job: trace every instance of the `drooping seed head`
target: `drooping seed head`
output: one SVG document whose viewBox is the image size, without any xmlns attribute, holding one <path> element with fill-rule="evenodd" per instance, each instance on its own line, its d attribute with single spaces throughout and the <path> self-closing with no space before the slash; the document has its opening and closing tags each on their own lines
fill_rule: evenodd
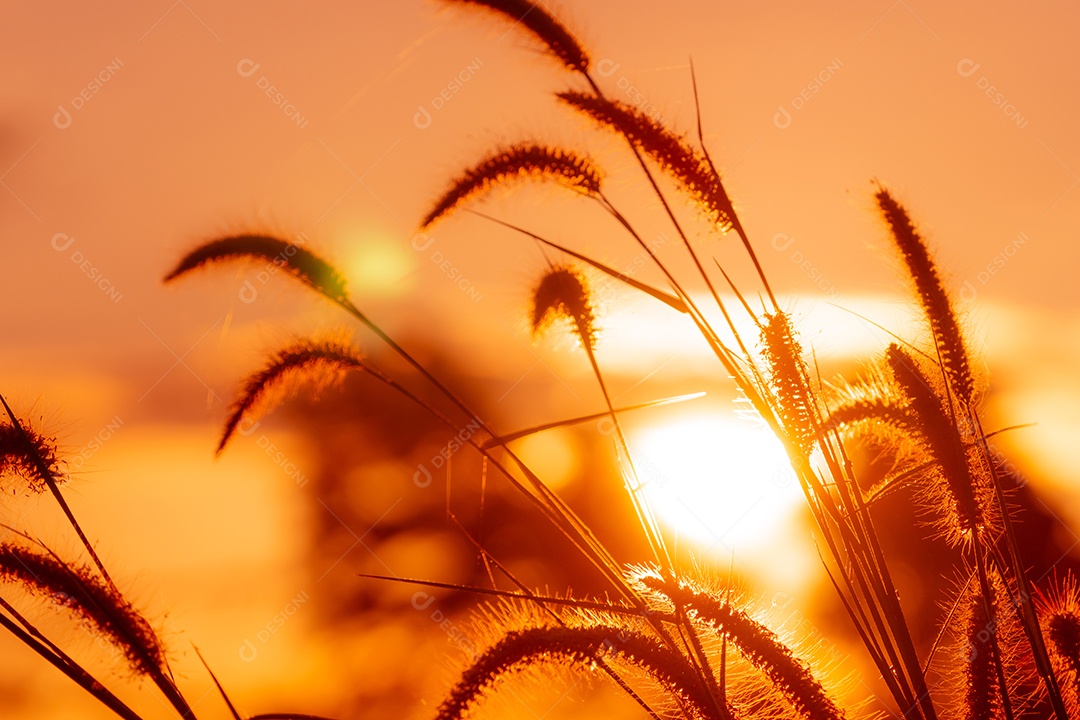
<svg viewBox="0 0 1080 720">
<path fill-rule="evenodd" d="M 439 199 L 420 224 L 426 228 L 453 211 L 463 203 L 496 187 L 516 180 L 531 179 L 554 182 L 586 195 L 595 196 L 600 192 L 601 173 L 590 159 L 564 149 L 533 144 L 521 144 L 497 151 L 463 173 Z"/>
<path fill-rule="evenodd" d="M 217 451 L 221 452 L 234 434 L 242 421 L 258 413 L 264 413 L 293 392 L 303 382 L 311 383 L 318 389 L 339 380 L 343 374 L 351 370 L 366 369 L 363 359 L 355 349 L 343 342 L 301 340 L 277 352 L 263 369 L 248 378 L 236 400 L 232 404 Z"/>
<path fill-rule="evenodd" d="M 165 655 L 161 643 L 149 624 L 116 590 L 100 581 L 96 575 L 87 568 L 66 565 L 52 556 L 10 543 L 2 543 L 0 547 L 0 580 L 16 583 L 32 594 L 51 600 L 102 634 L 110 643 L 124 654 L 133 670 L 142 675 L 160 675 L 165 668 Z"/>
<path fill-rule="evenodd" d="M 545 273 L 533 294 L 531 321 L 534 335 L 539 335 L 554 321 L 560 318 L 565 318 L 571 320 L 583 345 L 594 350 L 597 337 L 594 312 L 584 277 L 576 270 L 568 266 L 557 266 L 550 269 Z"/>
<path fill-rule="evenodd" d="M 638 573 L 636 580 L 657 593 L 667 597 L 670 603 L 685 608 L 691 616 L 727 638 L 752 665 L 767 676 L 771 683 L 806 720 L 839 720 L 845 717 L 844 711 L 830 696 L 807 662 L 797 656 L 774 631 L 731 602 L 723 595 L 707 592 L 682 581 L 669 582 L 654 574 Z"/>
<path fill-rule="evenodd" d="M 590 65 L 589 55 L 571 32 L 548 11 L 545 3 L 532 2 L 528 0 L 447 0 L 448 2 L 481 6 L 502 15 L 515 25 L 520 25 L 531 32 L 546 45 L 551 54 L 571 70 L 586 74 Z"/>
<path fill-rule="evenodd" d="M 633 107 L 617 101 L 610 101 L 595 95 L 576 92 L 562 92 L 557 96 L 569 106 L 583 113 L 602 126 L 625 136 L 635 147 L 653 160 L 662 170 L 670 175 L 723 233 L 731 229 L 737 217 L 730 199 L 719 177 L 703 155 L 694 150 L 684 138 L 672 132 L 658 121 Z"/>
<path fill-rule="evenodd" d="M 704 719 L 715 716 L 712 710 L 714 700 L 709 697 L 695 675 L 693 668 L 681 654 L 639 631 L 622 625 L 596 622 L 584 627 L 537 627 L 506 632 L 499 641 L 482 653 L 466 670 L 438 711 L 437 720 L 457 720 L 466 715 L 473 705 L 494 685 L 516 672 L 545 665 L 569 665 L 593 670 L 598 662 L 616 662 L 642 672 L 660 685 L 673 701 L 686 709 L 690 716 Z"/>
<path fill-rule="evenodd" d="M 176 266 L 164 279 L 168 282 L 208 265 L 227 261 L 240 260 L 256 263 L 274 272 L 280 267 L 313 289 L 334 301 L 343 301 L 347 294 L 345 281 L 339 272 L 329 263 L 302 245 L 271 236 L 259 235 L 235 235 L 207 242 L 185 255 Z"/>
</svg>

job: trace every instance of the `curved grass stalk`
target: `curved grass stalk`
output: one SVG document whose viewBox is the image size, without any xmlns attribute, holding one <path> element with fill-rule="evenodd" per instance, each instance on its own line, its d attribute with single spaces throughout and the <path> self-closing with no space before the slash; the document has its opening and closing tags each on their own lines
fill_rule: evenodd
<svg viewBox="0 0 1080 720">
<path fill-rule="evenodd" d="M 629 475 L 627 489 L 657 562 L 667 568 L 671 568 L 671 559 L 658 524 L 642 494 L 642 488 L 630 449 L 595 355 L 596 328 L 593 308 L 583 277 L 571 268 L 557 265 L 546 272 L 533 294 L 532 322 L 534 335 L 540 333 L 552 317 L 566 317 L 572 321 L 602 393 L 613 425 L 617 447 L 626 460 L 625 467 Z"/>
</svg>

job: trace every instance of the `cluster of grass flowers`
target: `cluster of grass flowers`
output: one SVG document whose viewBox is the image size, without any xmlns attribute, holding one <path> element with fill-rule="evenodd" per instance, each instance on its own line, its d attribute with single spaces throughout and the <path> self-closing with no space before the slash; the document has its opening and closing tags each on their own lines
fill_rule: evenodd
<svg viewBox="0 0 1080 720">
<path fill-rule="evenodd" d="M 626 490 L 650 554 L 629 568 L 617 562 L 601 538 L 514 450 L 514 442 L 533 433 L 586 419 L 572 417 L 514 433 L 500 433 L 352 302 L 344 276 L 315 252 L 277 237 L 251 234 L 214 239 L 189 252 L 165 278 L 170 282 L 223 262 L 273 262 L 370 331 L 415 370 L 442 398 L 438 403 L 377 369 L 349 341 L 303 338 L 278 351 L 245 382 L 228 415 L 217 451 L 224 451 L 240 425 L 303 387 L 329 385 L 351 371 L 365 373 L 431 414 L 484 459 L 486 467 L 520 492 L 600 573 L 608 585 L 604 597 L 555 596 L 533 590 L 487 553 L 484 560 L 516 589 L 460 588 L 495 597 L 480 617 L 489 641 L 471 657 L 435 713 L 440 720 L 469 716 L 508 680 L 521 681 L 557 668 L 609 680 L 651 717 L 824 719 L 869 716 L 827 661 L 806 650 L 802 639 L 771 624 L 739 586 L 678 562 L 643 492 L 636 455 L 621 426 L 626 408 L 614 407 L 597 354 L 597 310 L 582 268 L 586 266 L 674 308 L 696 329 L 716 359 L 716 372 L 728 377 L 782 443 L 813 518 L 822 562 L 855 633 L 889 694 L 893 714 L 910 720 L 1080 717 L 1080 588 L 1071 576 L 1036 588 L 1017 540 L 1015 510 L 980 418 L 981 388 L 952 301 L 924 238 L 902 204 L 880 183 L 874 190 L 878 210 L 910 279 L 926 336 L 911 342 L 897 338 L 858 381 L 826 384 L 817 376 L 788 311 L 780 306 L 708 150 L 635 108 L 609 98 L 593 74 L 589 53 L 544 5 L 526 0 L 448 0 L 484 11 L 531 34 L 549 56 L 590 89 L 557 93 L 556 100 L 623 140 L 694 269 L 686 278 L 676 274 L 604 192 L 605 173 L 584 153 L 525 141 L 495 150 L 455 178 L 419 224 L 424 229 L 448 219 L 493 189 L 527 180 L 555 184 L 601 206 L 662 275 L 668 288 L 650 286 L 562 245 L 501 220 L 496 221 L 568 258 L 548 266 L 529 297 L 533 333 L 549 332 L 556 324 L 577 337 L 604 399 L 609 422 Z M 10 424 L 0 425 L 0 471 L 21 477 L 27 490 L 51 491 L 64 508 L 93 563 L 71 564 L 33 546 L 0 545 L 0 579 L 56 601 L 120 649 L 133 672 L 150 678 L 183 717 L 195 717 L 171 678 L 160 641 L 111 580 L 62 499 L 54 443 L 24 427 L 10 412 Z M 928 652 L 918 649 L 875 518 L 876 502 L 899 489 L 913 489 L 918 502 L 910 524 L 943 541 L 961 574 L 940 600 L 948 612 L 937 622 L 937 641 Z M 754 268 L 756 288 L 740 288 L 692 242 L 661 182 L 672 182 L 717 236 L 736 235 Z M 2 624 L 123 718 L 138 717 L 3 601 Z M 865 441 L 890 450 L 890 471 L 873 485 L 858 476 L 848 450 Z M 758 330 L 754 338 L 739 330 L 747 317 Z M 756 293 L 765 299 L 758 312 L 745 299 Z M 693 290 L 703 285 L 709 293 L 703 304 Z M 730 291 L 721 296 L 717 272 Z"/>
<path fill-rule="evenodd" d="M 609 98 L 592 73 L 590 54 L 540 2 L 472 1 L 457 4 L 480 7 L 527 32 L 569 73 L 583 79 L 590 90 L 558 92 L 555 98 L 605 131 L 622 138 L 695 269 L 691 276 L 678 278 L 604 192 L 604 173 L 592 159 L 574 149 L 523 142 L 495 150 L 455 178 L 419 224 L 422 230 L 445 220 L 494 189 L 528 180 L 564 187 L 601 206 L 662 274 L 669 288 L 648 286 L 575 251 L 503 220 L 483 216 L 567 257 L 548 266 L 531 294 L 531 317 L 534 334 L 559 323 L 578 339 L 605 400 L 625 485 L 652 553 L 645 566 L 630 570 L 616 563 L 602 541 L 513 451 L 512 440 L 577 418 L 503 436 L 480 419 L 482 431 L 466 441 L 512 484 L 606 577 L 610 592 L 604 600 L 541 596 L 504 571 L 517 590 L 472 589 L 502 596 L 502 612 L 489 613 L 484 622 L 499 627 L 487 648 L 472 658 L 436 714 L 441 718 L 464 717 L 510 676 L 528 676 L 553 663 L 602 672 L 653 717 L 681 716 L 697 718 L 778 717 L 835 718 L 865 714 L 861 705 L 845 707 L 828 669 L 760 620 L 731 584 L 703 585 L 696 572 L 677 563 L 642 491 L 637 464 L 595 353 L 598 315 L 582 267 L 624 282 L 679 311 L 699 331 L 719 365 L 783 444 L 815 523 L 825 569 L 898 714 L 910 719 L 1076 716 L 1080 631 L 1076 583 L 1070 579 L 1044 591 L 1034 588 L 1016 538 L 1014 511 L 979 417 L 980 388 L 952 302 L 928 247 L 906 209 L 886 187 L 877 183 L 874 200 L 910 279 L 927 334 L 913 343 L 898 338 L 860 380 L 826 385 L 814 373 L 788 311 L 780 307 L 708 150 L 633 107 Z M 949 608 L 930 653 L 918 651 L 874 517 L 876 501 L 901 488 L 914 489 L 918 506 L 911 525 L 944 540 L 962 577 L 942 604 Z M 367 370 L 357 351 L 310 342 L 286 350 L 248 381 L 230 416 L 222 447 L 239 421 L 262 405 L 282 378 L 293 374 L 320 383 L 342 370 Z M 757 288 L 738 288 L 716 262 L 733 302 L 718 293 L 711 262 L 690 239 L 661 183 L 672 182 L 717 236 L 736 235 L 756 271 Z M 449 410 L 428 402 L 382 374 L 374 375 L 454 429 L 478 419 L 471 409 L 347 300 L 342 287 L 311 280 L 312 270 L 286 262 L 292 273 L 358 319 L 422 374 L 450 402 Z M 847 449 L 867 440 L 893 453 L 890 473 L 870 488 L 856 475 Z M 267 259 L 265 237 L 218 252 L 218 240 L 192 251 L 170 278 L 217 259 Z M 742 313 L 760 330 L 757 338 L 740 333 Z M 704 285 L 712 307 L 700 306 L 692 288 Z M 767 300 L 758 312 L 745 299 L 755 292 Z M 303 254 L 304 266 L 325 266 Z"/>
</svg>

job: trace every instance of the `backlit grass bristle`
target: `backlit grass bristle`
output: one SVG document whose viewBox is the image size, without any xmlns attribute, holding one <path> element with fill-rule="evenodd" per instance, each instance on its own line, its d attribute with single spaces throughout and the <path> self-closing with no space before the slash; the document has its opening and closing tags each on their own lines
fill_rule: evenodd
<svg viewBox="0 0 1080 720">
<path fill-rule="evenodd" d="M 263 414 L 296 391 L 302 382 L 312 383 L 317 390 L 339 380 L 343 374 L 349 371 L 366 369 L 363 359 L 355 349 L 343 342 L 302 340 L 275 353 L 264 368 L 247 379 L 239 395 L 232 405 L 217 450 L 218 454 L 222 451 L 243 420 L 257 414 Z"/>
<path fill-rule="evenodd" d="M 820 681 L 815 677 L 808 664 L 796 656 L 788 646 L 784 644 L 776 633 L 724 599 L 683 584 L 674 585 L 654 575 L 640 574 L 637 579 L 647 587 L 668 597 L 672 602 L 688 609 L 700 620 L 727 638 L 750 663 L 769 678 L 774 688 L 780 692 L 806 720 L 827 720 L 845 717 L 843 710 L 829 697 Z"/>
<path fill-rule="evenodd" d="M 0 476 L 16 476 L 24 482 L 23 487 L 35 493 L 42 492 L 47 489 L 49 477 L 59 483 L 64 479 L 57 456 L 55 438 L 46 437 L 23 424 L 21 429 L 4 421 L 0 426 Z"/>
<path fill-rule="evenodd" d="M 520 179 L 535 179 L 553 181 L 586 195 L 595 196 L 599 193 L 602 179 L 600 172 L 591 160 L 564 149 L 532 144 L 521 144 L 497 151 L 463 173 L 442 196 L 420 224 L 425 228 L 455 210 L 458 206 L 476 196 L 487 192 L 498 185 Z"/>
<path fill-rule="evenodd" d="M 1038 606 L 1041 625 L 1051 660 L 1073 717 L 1080 717 L 1080 585 L 1070 572 L 1060 581 L 1053 583 L 1049 591 L 1039 594 Z"/>
<path fill-rule="evenodd" d="M 964 404 L 969 404 L 973 398 L 974 384 L 967 352 L 951 302 L 925 242 L 915 227 L 905 208 L 884 188 L 879 186 L 875 198 L 915 286 L 921 305 L 930 325 L 952 393 Z"/>
<path fill-rule="evenodd" d="M 994 720 L 1001 707 L 1000 692 L 996 675 L 993 647 L 989 641 L 989 633 L 995 631 L 995 627 L 987 616 L 984 601 L 980 594 L 974 593 L 965 600 L 968 606 L 963 625 L 968 654 L 964 666 L 964 694 L 962 706 L 964 720 Z"/>
<path fill-rule="evenodd" d="M 941 656 L 935 660 L 949 711 L 947 716 L 970 720 L 997 720 L 1005 717 L 1005 705 L 1001 691 L 1002 680 L 1006 686 L 1009 705 L 1014 717 L 1035 717 L 1040 701 L 1045 701 L 1045 692 L 1041 690 L 1032 653 L 1006 583 L 997 572 L 991 571 L 988 578 L 989 600 L 984 599 L 983 590 L 971 568 L 962 571 L 948 600 L 942 602 L 942 609 L 949 618 L 943 628 L 949 639 Z M 1000 653 L 1001 676 L 998 675 L 998 660 L 995 653 Z"/>
<path fill-rule="evenodd" d="M 976 486 L 976 478 L 968 461 L 967 451 L 955 422 L 943 406 L 942 399 L 934 389 L 929 379 L 921 370 L 916 360 L 898 345 L 892 343 L 886 352 L 887 361 L 900 390 L 908 402 L 913 428 L 939 468 L 950 498 L 949 506 L 958 532 L 954 539 L 966 537 L 971 530 L 983 524 L 985 520 Z"/>
<path fill-rule="evenodd" d="M 807 452 L 815 439 L 815 425 L 807 384 L 807 370 L 801 345 L 796 337 L 789 316 L 781 311 L 771 314 L 765 314 L 765 322 L 762 328 L 762 351 L 769 370 L 769 378 L 783 427 L 788 436 L 803 453 Z"/>
<path fill-rule="evenodd" d="M 567 266 L 555 266 L 545 273 L 533 294 L 531 321 L 534 335 L 539 335 L 553 322 L 561 317 L 572 321 L 583 345 L 594 350 L 597 337 L 595 314 L 584 277 L 574 268 Z"/>
<path fill-rule="evenodd" d="M 464 673 L 438 711 L 437 720 L 455 720 L 464 716 L 483 694 L 497 682 L 512 674 L 542 663 L 569 665 L 588 670 L 594 669 L 599 661 L 616 661 L 641 671 L 658 683 L 689 716 L 703 718 L 714 717 L 713 702 L 699 682 L 688 662 L 680 655 L 639 631 L 622 626 L 596 623 L 583 627 L 537 627 L 507 632 L 499 641 L 485 651 Z"/>
<path fill-rule="evenodd" d="M 649 157 L 676 181 L 706 215 L 723 233 L 731 228 L 736 216 L 732 203 L 721 181 L 704 156 L 693 149 L 684 138 L 674 133 L 656 120 L 633 107 L 617 101 L 610 101 L 592 94 L 573 92 L 564 92 L 557 95 L 562 101 L 593 119 L 597 123 L 623 135 L 640 151 Z"/>
<path fill-rule="evenodd" d="M 570 31 L 547 10 L 544 3 L 531 2 L 530 0 L 446 0 L 447 2 L 480 6 L 502 15 L 515 25 L 521 25 L 530 31 L 546 45 L 551 54 L 571 70 L 586 73 L 590 65 L 590 59 L 586 51 Z"/>
<path fill-rule="evenodd" d="M 105 585 L 87 568 L 66 565 L 52 556 L 10 543 L 2 543 L 0 547 L 0 579 L 17 584 L 34 595 L 50 599 L 56 604 L 62 606 L 109 639 L 110 643 L 123 652 L 133 670 L 142 675 L 159 676 L 166 668 L 163 648 L 151 627 L 117 591 Z"/>
<path fill-rule="evenodd" d="M 906 409 L 887 399 L 866 399 L 856 401 L 837 407 L 829 416 L 825 424 L 825 430 L 842 430 L 864 423 L 873 423 L 878 425 L 877 429 L 886 433 L 892 433 L 898 431 L 909 432 L 912 428 L 912 416 Z"/>
<path fill-rule="evenodd" d="M 342 276 L 332 265 L 304 247 L 276 237 L 263 235 L 236 235 L 210 241 L 189 252 L 164 279 L 168 282 L 208 265 L 227 261 L 242 260 L 272 267 L 274 272 L 281 267 L 312 288 L 334 301 L 343 301 L 347 294 L 346 284 Z"/>
</svg>

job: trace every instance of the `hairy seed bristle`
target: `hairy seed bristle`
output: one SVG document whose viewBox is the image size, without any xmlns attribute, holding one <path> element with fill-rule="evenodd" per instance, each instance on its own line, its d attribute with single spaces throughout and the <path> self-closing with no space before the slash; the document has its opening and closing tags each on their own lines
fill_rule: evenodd
<svg viewBox="0 0 1080 720">
<path fill-rule="evenodd" d="M 576 270 L 568 266 L 555 266 L 545 273 L 533 294 L 531 320 L 534 335 L 538 335 L 554 320 L 560 318 L 568 318 L 575 324 L 575 328 L 583 344 L 590 349 L 595 349 L 597 334 L 595 323 L 595 315 L 584 277 Z"/>
<path fill-rule="evenodd" d="M 571 32 L 548 11 L 543 3 L 536 3 L 529 0 L 446 0 L 452 2 L 481 6 L 504 16 L 515 25 L 521 25 L 530 31 L 546 45 L 553 56 L 571 70 L 586 73 L 590 65 L 590 59 L 587 53 Z"/>
<path fill-rule="evenodd" d="M 829 696 L 808 665 L 793 653 L 774 632 L 725 600 L 687 586 L 677 585 L 646 575 L 639 578 L 642 583 L 692 611 L 696 617 L 722 634 L 740 651 L 754 667 L 763 672 L 801 715 L 809 720 L 823 720 L 844 718 L 844 712 Z"/>
<path fill-rule="evenodd" d="M 264 368 L 247 379 L 239 395 L 232 405 L 217 450 L 218 454 L 222 451 L 237 429 L 242 421 L 256 414 L 264 413 L 293 392 L 304 381 L 314 383 L 317 389 L 339 380 L 343 373 L 353 370 L 365 369 L 364 361 L 356 350 L 343 342 L 302 340 L 275 353 Z"/>
<path fill-rule="evenodd" d="M 905 408 L 899 406 L 887 399 L 870 398 L 853 401 L 835 408 L 825 422 L 822 430 L 842 430 L 863 423 L 873 423 L 883 425 L 891 429 L 909 432 L 915 427 L 911 413 Z"/>
<path fill-rule="evenodd" d="M 1037 604 L 1040 621 L 1052 664 L 1073 717 L 1080 717 L 1080 585 L 1070 572 L 1059 582 L 1054 582 L 1049 591 L 1039 595 Z"/>
<path fill-rule="evenodd" d="M 964 694 L 963 711 L 965 720 L 993 720 L 1000 705 L 1000 696 L 995 668 L 994 653 L 989 634 L 995 631 L 994 625 L 989 622 L 983 597 L 978 593 L 972 593 L 967 602 L 969 606 L 965 619 L 964 635 L 967 642 L 968 653 L 964 670 Z"/>
<path fill-rule="evenodd" d="M 736 215 L 731 201 L 720 179 L 704 156 L 693 149 L 684 138 L 673 133 L 658 121 L 633 107 L 617 101 L 610 101 L 595 95 L 576 92 L 562 92 L 557 96 L 567 104 L 588 116 L 601 125 L 623 135 L 640 151 L 647 155 L 674 179 L 723 233 L 731 229 Z"/>
<path fill-rule="evenodd" d="M 965 404 L 969 404 L 973 397 L 974 384 L 968 356 L 953 307 L 925 242 L 915 227 L 905 208 L 896 201 L 887 189 L 879 187 L 875 197 L 901 256 L 914 283 L 921 305 L 930 325 L 950 388 L 957 398 Z"/>
<path fill-rule="evenodd" d="M 903 395 L 907 400 L 918 435 L 939 467 L 944 478 L 960 533 L 955 539 L 959 539 L 974 528 L 983 524 L 984 516 L 977 497 L 975 482 L 958 428 L 942 404 L 942 400 L 918 365 L 915 359 L 897 344 L 891 344 L 886 351 L 887 362 Z"/>
<path fill-rule="evenodd" d="M 207 265 L 232 260 L 245 260 L 263 264 L 271 274 L 281 268 L 330 299 L 339 302 L 345 299 L 347 294 L 345 281 L 339 272 L 330 264 L 303 246 L 273 236 L 255 235 L 237 235 L 222 238 L 205 243 L 183 257 L 177 265 L 164 279 L 168 282 Z"/>
<path fill-rule="evenodd" d="M 487 192 L 497 185 L 518 179 L 535 179 L 552 181 L 587 195 L 595 196 L 600 192 L 601 173 L 590 159 L 564 149 L 532 144 L 521 144 L 497 151 L 463 173 L 440 198 L 422 221 L 421 226 L 425 228 L 451 212 L 463 203 L 476 196 Z"/>
<path fill-rule="evenodd" d="M 598 661 L 612 659 L 627 663 L 643 671 L 656 681 L 678 702 L 688 709 L 693 716 L 704 719 L 715 716 L 712 701 L 701 686 L 688 662 L 680 655 L 640 632 L 623 626 L 597 623 L 586 627 L 541 627 L 507 632 L 498 642 L 483 653 L 464 673 L 438 711 L 437 720 L 455 720 L 464 716 L 483 693 L 497 681 L 511 673 L 541 663 L 558 663 L 590 668 Z"/>
<path fill-rule="evenodd" d="M 62 482 L 64 478 L 57 455 L 56 438 L 46 437 L 23 424 L 21 430 L 8 422 L 0 423 L 0 476 L 14 475 L 25 483 L 23 487 L 35 493 L 40 493 L 48 488 L 48 481 L 50 477 L 57 482 Z"/>
<path fill-rule="evenodd" d="M 815 435 L 814 423 L 806 380 L 807 370 L 801 345 L 796 337 L 789 316 L 785 313 L 777 312 L 772 314 L 765 313 L 765 323 L 762 327 L 762 351 L 769 369 L 769 378 L 776 400 L 782 425 L 787 435 L 803 453 L 807 452 L 812 445 Z"/>
<path fill-rule="evenodd" d="M 0 579 L 18 584 L 33 594 L 50 598 L 107 637 L 116 648 L 122 651 L 132 668 L 139 674 L 158 676 L 165 670 L 164 652 L 160 642 L 150 626 L 116 590 L 104 584 L 87 568 L 66 565 L 52 556 L 10 543 L 2 543 L 0 547 Z"/>
</svg>

